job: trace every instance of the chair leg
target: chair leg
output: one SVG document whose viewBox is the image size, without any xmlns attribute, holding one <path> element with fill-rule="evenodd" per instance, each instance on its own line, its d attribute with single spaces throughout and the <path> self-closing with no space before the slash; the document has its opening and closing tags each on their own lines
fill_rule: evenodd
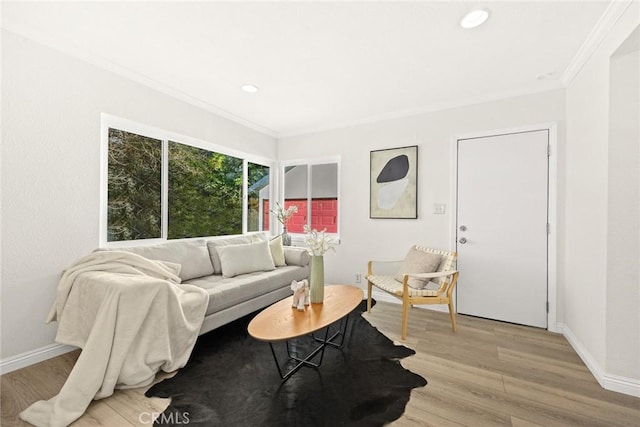
<svg viewBox="0 0 640 427">
<path fill-rule="evenodd" d="M 371 310 L 372 296 L 372 283 L 368 281 L 368 288 L 367 307 L 367 311 L 369 314 Z"/>
<path fill-rule="evenodd" d="M 401 340 L 406 340 L 407 333 L 408 319 L 408 310 L 410 305 L 409 302 L 407 298 L 403 298 L 402 318 L 401 335 Z"/>
<path fill-rule="evenodd" d="M 452 325 L 453 332 L 455 333 L 456 331 L 456 326 L 455 315 L 452 301 L 449 301 L 448 306 L 450 316 Z"/>
</svg>

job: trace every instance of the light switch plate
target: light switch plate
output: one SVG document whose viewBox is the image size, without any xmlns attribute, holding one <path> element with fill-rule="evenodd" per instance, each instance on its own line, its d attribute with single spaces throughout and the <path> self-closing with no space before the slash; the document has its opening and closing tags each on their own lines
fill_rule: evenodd
<svg viewBox="0 0 640 427">
<path fill-rule="evenodd" d="M 436 214 L 445 214 L 445 204 L 441 204 L 436 203 L 434 206 L 433 213 Z"/>
</svg>

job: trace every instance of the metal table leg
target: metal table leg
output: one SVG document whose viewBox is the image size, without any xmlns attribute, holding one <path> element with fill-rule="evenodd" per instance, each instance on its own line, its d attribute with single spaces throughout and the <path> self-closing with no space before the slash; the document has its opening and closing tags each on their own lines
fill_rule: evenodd
<svg viewBox="0 0 640 427">
<path fill-rule="evenodd" d="M 340 321 L 337 331 L 329 337 L 330 324 L 326 329 L 323 339 L 315 336 L 312 332 L 311 336 L 315 341 L 321 344 L 303 358 L 299 358 L 291 354 L 289 343 L 287 340 L 286 343 L 287 354 L 290 360 L 298 362 L 294 367 L 284 374 L 282 373 L 282 369 L 276 355 L 272 342 L 269 342 L 271 352 L 279 374 L 283 383 L 302 367 L 305 366 L 317 369 L 321 366 L 323 359 L 325 349 L 327 345 L 337 348 L 342 348 L 344 344 L 344 340 L 348 324 L 348 315 Z M 311 362 L 311 359 L 319 353 L 320 351 L 320 360 L 316 363 Z M 339 343 L 334 341 L 334 339 L 341 335 L 341 339 Z"/>
<path fill-rule="evenodd" d="M 317 337 L 312 333 L 311 335 L 315 341 L 337 348 L 342 348 L 344 344 L 344 341 L 348 324 L 349 314 L 346 317 L 340 320 L 340 324 L 337 330 L 333 335 L 327 339 L 323 340 Z M 333 341 L 337 336 L 341 336 L 341 339 L 339 343 Z"/>
</svg>

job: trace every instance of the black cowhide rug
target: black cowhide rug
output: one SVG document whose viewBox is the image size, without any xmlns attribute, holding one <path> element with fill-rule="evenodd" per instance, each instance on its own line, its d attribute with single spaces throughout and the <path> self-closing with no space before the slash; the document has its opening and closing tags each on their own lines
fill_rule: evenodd
<svg viewBox="0 0 640 427">
<path fill-rule="evenodd" d="M 156 424 L 171 425 L 208 426 L 380 426 L 399 418 L 403 413 L 413 388 L 426 386 L 427 380 L 405 369 L 400 364 L 399 359 L 412 355 L 414 351 L 403 346 L 396 346 L 361 316 L 366 307 L 364 301 L 350 316 L 345 345 L 341 350 L 327 346 L 322 364 L 318 370 L 304 366 L 283 384 L 279 376 L 268 344 L 251 338 L 247 332 L 247 326 L 255 313 L 206 334 L 199 338 L 188 364 L 173 377 L 155 385 L 147 391 L 146 396 L 171 397 L 172 401 L 166 411 L 156 420 Z M 311 344 L 311 338 L 296 339 L 291 348 L 302 356 Z M 283 343 L 274 345 L 280 361 L 286 361 L 286 350 Z"/>
</svg>

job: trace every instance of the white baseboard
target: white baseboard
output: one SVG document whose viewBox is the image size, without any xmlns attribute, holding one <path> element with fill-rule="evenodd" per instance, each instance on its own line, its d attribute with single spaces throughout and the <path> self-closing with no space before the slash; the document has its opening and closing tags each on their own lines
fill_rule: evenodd
<svg viewBox="0 0 640 427">
<path fill-rule="evenodd" d="M 37 349 L 0 360 L 0 375 L 2 375 L 46 360 L 69 352 L 77 349 L 77 347 L 55 343 Z"/>
<path fill-rule="evenodd" d="M 589 352 L 573 333 L 568 326 L 562 323 L 558 323 L 558 329 L 564 336 L 594 376 L 600 385 L 604 388 L 604 383 L 603 379 L 605 375 L 604 368 L 593 358 Z"/>
<path fill-rule="evenodd" d="M 640 397 L 640 380 L 624 377 L 612 374 L 606 374 L 604 378 L 605 389 L 637 397 Z"/>
<path fill-rule="evenodd" d="M 640 380 L 606 373 L 604 369 L 592 356 L 567 325 L 558 322 L 558 329 L 563 334 L 598 382 L 604 389 L 621 393 L 637 397 L 640 397 Z"/>
</svg>

